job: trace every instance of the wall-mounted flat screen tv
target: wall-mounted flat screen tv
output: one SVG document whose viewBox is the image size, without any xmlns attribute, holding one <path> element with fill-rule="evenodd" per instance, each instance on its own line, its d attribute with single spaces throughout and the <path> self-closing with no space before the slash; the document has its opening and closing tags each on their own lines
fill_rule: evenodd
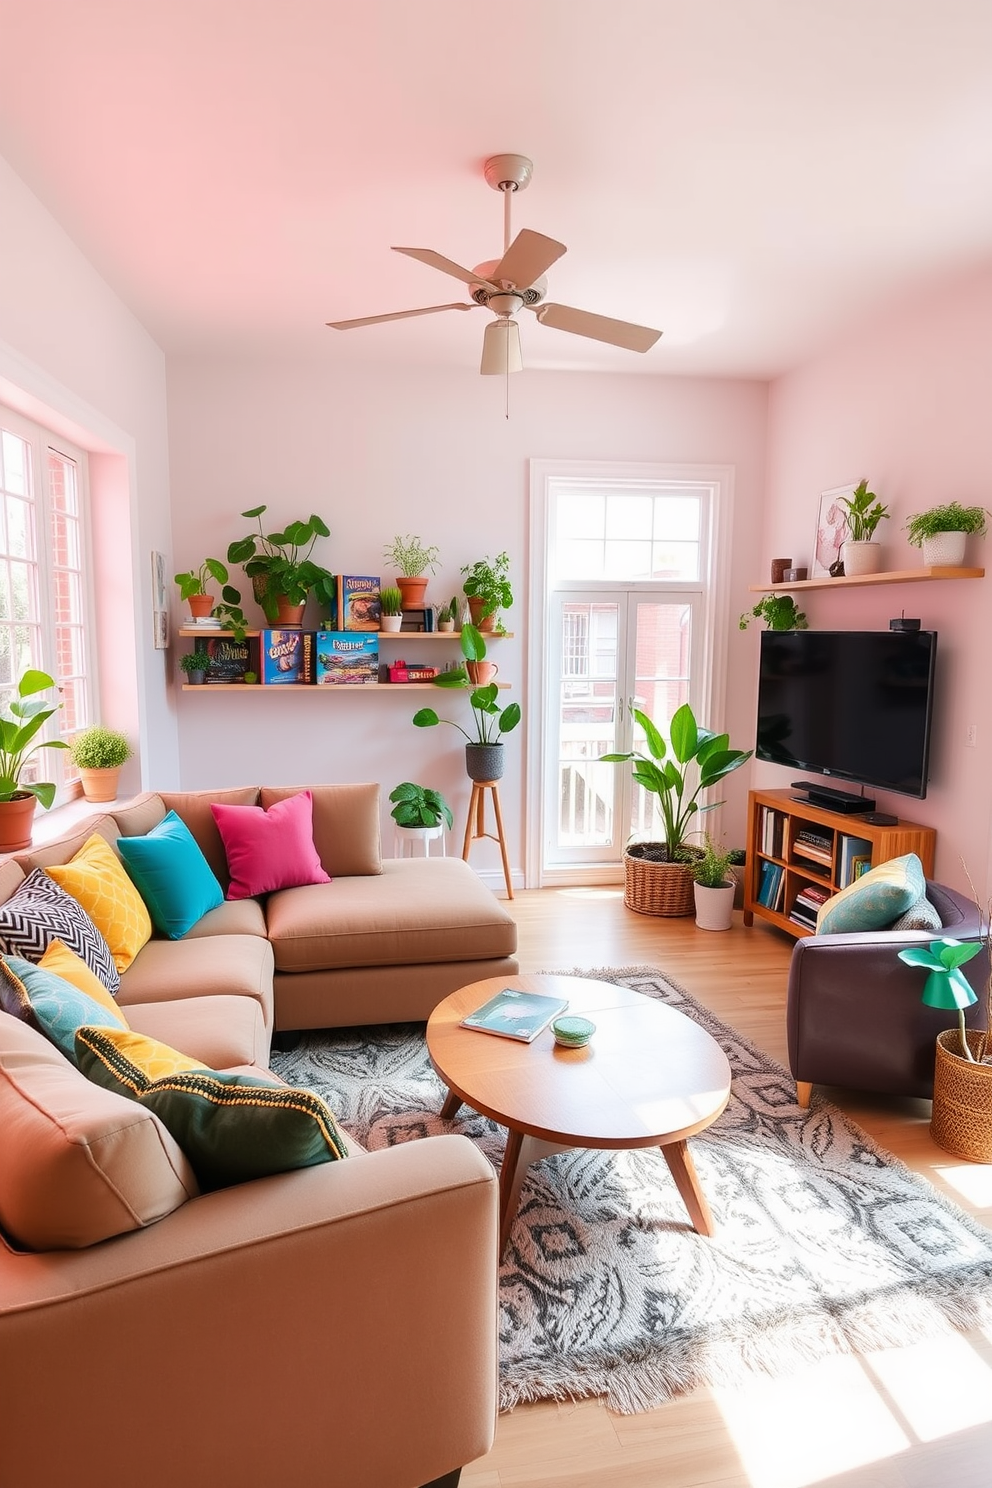
<svg viewBox="0 0 992 1488">
<path fill-rule="evenodd" d="M 773 763 L 922 798 L 927 790 L 937 633 L 929 631 L 765 631 L 761 635 L 756 757 Z"/>
</svg>

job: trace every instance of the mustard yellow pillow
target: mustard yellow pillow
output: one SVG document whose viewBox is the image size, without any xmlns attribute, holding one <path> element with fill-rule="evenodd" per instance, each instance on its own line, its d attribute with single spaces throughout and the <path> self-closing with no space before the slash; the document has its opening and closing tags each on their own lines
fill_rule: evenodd
<svg viewBox="0 0 992 1488">
<path fill-rule="evenodd" d="M 104 985 L 80 957 L 59 940 L 55 939 L 50 942 L 38 965 L 41 969 L 60 977 L 116 1015 L 125 1028 L 129 1027 L 123 1011 Z"/>
<path fill-rule="evenodd" d="M 44 871 L 84 908 L 107 942 L 117 970 L 123 972 L 151 936 L 152 927 L 147 908 L 115 853 L 103 837 L 94 833 L 68 864 L 50 866 Z"/>
</svg>

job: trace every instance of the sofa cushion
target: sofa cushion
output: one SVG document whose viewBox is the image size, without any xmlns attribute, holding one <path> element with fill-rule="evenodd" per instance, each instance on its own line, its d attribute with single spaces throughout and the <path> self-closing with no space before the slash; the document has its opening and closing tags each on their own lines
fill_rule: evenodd
<svg viewBox="0 0 992 1488">
<path fill-rule="evenodd" d="M 124 971 L 151 936 L 152 926 L 147 906 L 122 865 L 119 857 L 101 835 L 94 833 L 68 863 L 50 865 L 46 872 L 82 905 L 106 940 L 118 971 Z"/>
<path fill-rule="evenodd" d="M 266 1067 L 270 1050 L 270 1039 L 259 1003 L 250 997 L 231 995 L 216 995 L 140 1004 L 130 1010 L 130 1025 L 135 1031 L 182 1050 L 192 1058 L 215 1069 L 227 1070 L 246 1066 L 269 1075 Z"/>
<path fill-rule="evenodd" d="M 229 880 L 226 856 L 223 843 L 211 812 L 211 803 L 238 805 L 256 805 L 259 799 L 258 787 L 242 787 L 208 792 L 161 792 L 161 799 L 167 811 L 174 810 L 187 826 L 199 845 L 225 893 Z"/>
<path fill-rule="evenodd" d="M 274 891 L 330 881 L 317 855 L 313 839 L 311 791 L 304 790 L 271 805 L 268 810 L 254 806 L 236 806 L 214 803 L 211 809 L 225 847 L 231 879 L 226 898 L 234 899 L 253 897 Z"/>
<path fill-rule="evenodd" d="M 908 931 L 913 930 L 936 931 L 944 927 L 939 911 L 925 893 L 888 927 L 892 931 Z"/>
<path fill-rule="evenodd" d="M 119 999 L 130 1022 L 135 1022 L 134 1007 L 149 1002 L 173 1002 L 205 996 L 230 995 L 250 998 L 260 1006 L 266 1028 L 271 1029 L 273 1021 L 273 957 L 270 942 L 258 936 L 226 935 L 172 941 L 152 939 L 122 978 Z"/>
<path fill-rule="evenodd" d="M 74 1062 L 74 1034 L 83 1023 L 124 1028 L 126 1024 L 109 994 L 104 992 L 104 1000 L 98 1001 L 59 976 L 19 957 L 0 957 L 0 1009 L 29 1024 L 52 1041 L 64 1055 Z"/>
<path fill-rule="evenodd" d="M 380 788 L 376 782 L 310 786 L 313 808 L 313 838 L 322 866 L 330 877 L 378 874 L 382 872 L 380 837 Z M 273 804 L 297 793 L 302 787 L 262 787 L 259 802 L 266 810 Z"/>
<path fill-rule="evenodd" d="M 44 846 L 33 847 L 28 851 L 17 854 L 17 860 L 27 876 L 34 868 L 46 869 L 51 866 L 65 864 L 79 851 L 94 834 L 102 836 L 109 846 L 113 844 L 119 834 L 114 819 L 104 813 L 85 818 L 73 831 Z"/>
<path fill-rule="evenodd" d="M 79 956 L 112 993 L 116 994 L 120 985 L 120 976 L 107 942 L 82 906 L 41 869 L 33 869 L 8 900 L 0 905 L 0 953 L 18 955 L 37 963 L 52 939 L 59 939 Z"/>
<path fill-rule="evenodd" d="M 137 797 L 127 806 L 113 811 L 112 815 L 117 828 L 117 836 L 145 835 L 161 822 L 167 813 L 162 797 L 158 793 L 150 792 Z"/>
<path fill-rule="evenodd" d="M 70 983 L 76 988 L 113 1012 L 122 1026 L 127 1026 L 127 1020 L 122 1010 L 100 980 L 89 968 L 85 962 L 57 939 L 50 942 L 38 964 L 41 970 L 52 973 Z"/>
<path fill-rule="evenodd" d="M 127 1030 L 83 1027 L 76 1034 L 77 1060 L 82 1071 L 98 1085 L 134 1099 L 157 1114 L 188 1156 L 202 1188 L 214 1189 L 285 1171 L 324 1163 L 346 1156 L 347 1150 L 326 1103 L 309 1091 L 291 1089 L 271 1077 L 217 1072 L 162 1043 Z"/>
<path fill-rule="evenodd" d="M 0 1163 L 0 1225 L 20 1245 L 39 1250 L 81 1248 L 155 1222 L 199 1192 L 191 1165 L 161 1122 L 141 1106 L 90 1082 L 35 1030 L 0 1013 L 0 1130 L 3 1134 L 3 1159 Z"/>
<path fill-rule="evenodd" d="M 223 902 L 224 895 L 219 883 L 187 826 L 172 810 L 144 836 L 122 836 L 118 841 L 118 848 L 127 869 L 148 909 L 156 929 L 170 939 L 180 938 L 207 912 Z"/>
<path fill-rule="evenodd" d="M 459 859 L 386 859 L 381 876 L 335 879 L 332 886 L 318 885 L 272 894 L 265 909 L 277 969 L 281 972 L 301 972 L 346 967 L 381 966 L 484 959 L 512 955 L 516 945 L 516 924 L 468 865 Z"/>
<path fill-rule="evenodd" d="M 886 861 L 865 873 L 854 882 L 826 901 L 819 911 L 816 929 L 817 934 L 868 932 L 888 927 L 896 917 L 905 912 L 925 894 L 925 880 L 921 861 L 914 852 Z"/>
<path fill-rule="evenodd" d="M 184 939 L 229 935 L 252 935 L 264 938 L 266 934 L 265 912 L 260 901 L 255 899 L 225 900 L 215 908 L 209 911 L 189 929 Z"/>
</svg>

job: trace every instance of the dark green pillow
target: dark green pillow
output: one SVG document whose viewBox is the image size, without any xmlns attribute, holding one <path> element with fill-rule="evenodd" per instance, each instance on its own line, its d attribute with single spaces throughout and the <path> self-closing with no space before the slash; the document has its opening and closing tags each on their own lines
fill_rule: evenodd
<svg viewBox="0 0 992 1488">
<path fill-rule="evenodd" d="M 84 1027 L 76 1032 L 76 1061 L 81 1071 L 97 1084 L 135 1100 L 155 1112 L 184 1152 L 203 1190 L 219 1188 L 284 1171 L 328 1162 L 347 1156 L 347 1148 L 331 1112 L 323 1100 L 311 1092 L 285 1086 L 269 1077 L 217 1072 L 163 1044 L 130 1030 Z"/>
</svg>

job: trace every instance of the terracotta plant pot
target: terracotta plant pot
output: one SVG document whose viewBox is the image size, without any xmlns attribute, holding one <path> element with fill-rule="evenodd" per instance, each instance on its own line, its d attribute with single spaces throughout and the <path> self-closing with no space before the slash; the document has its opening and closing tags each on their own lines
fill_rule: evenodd
<svg viewBox="0 0 992 1488">
<path fill-rule="evenodd" d="M 491 632 L 495 631 L 497 616 L 496 612 L 484 617 L 482 613 L 484 601 L 480 598 L 469 598 L 468 602 L 470 610 L 472 622 L 480 631 Z"/>
<path fill-rule="evenodd" d="M 206 618 L 210 616 L 214 605 L 214 597 L 208 594 L 190 595 L 188 601 L 192 618 Z"/>
<path fill-rule="evenodd" d="M 498 666 L 488 661 L 466 661 L 465 666 L 467 677 L 475 686 L 485 686 L 495 678 L 498 672 Z"/>
<path fill-rule="evenodd" d="M 33 819 L 37 803 L 36 797 L 28 791 L 16 794 L 9 802 L 0 802 L 0 855 L 30 847 L 31 842 Z"/>
<path fill-rule="evenodd" d="M 108 802 L 116 799 L 120 772 L 120 766 L 105 768 L 87 768 L 79 767 L 80 778 L 85 799 L 91 802 Z"/>
<path fill-rule="evenodd" d="M 428 577 L 421 575 L 419 576 L 398 576 L 395 581 L 403 596 L 403 609 L 409 609 L 424 607 L 426 593 L 429 581 Z"/>
<path fill-rule="evenodd" d="M 278 628 L 291 629 L 302 629 L 302 621 L 305 608 L 305 604 L 291 604 L 283 596 L 279 596 L 276 601 L 277 609 L 275 624 Z"/>
</svg>

